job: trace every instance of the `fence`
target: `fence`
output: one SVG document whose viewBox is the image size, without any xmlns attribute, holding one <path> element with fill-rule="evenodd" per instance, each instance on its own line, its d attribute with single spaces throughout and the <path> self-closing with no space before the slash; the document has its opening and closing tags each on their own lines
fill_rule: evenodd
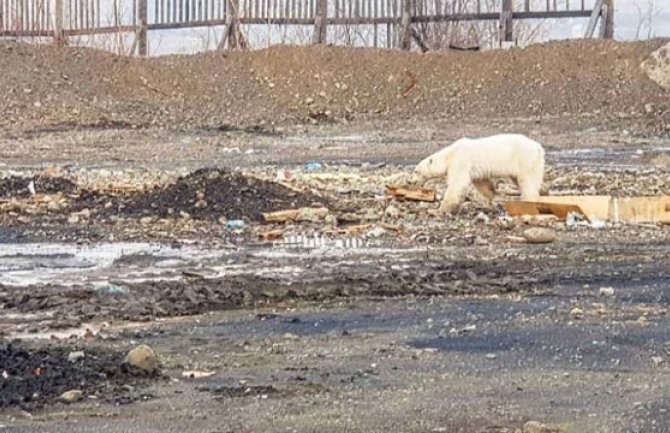
<svg viewBox="0 0 670 433">
<path fill-rule="evenodd" d="M 240 26 L 259 24 L 270 26 L 313 26 L 313 43 L 328 43 L 328 27 L 333 26 L 372 26 L 376 46 L 379 29 L 385 29 L 387 46 L 411 50 L 413 39 L 421 47 L 421 39 L 416 30 L 417 26 L 434 23 L 475 21 L 493 21 L 499 23 L 500 41 L 513 41 L 514 23 L 519 20 L 543 19 L 590 18 L 585 37 L 593 37 L 599 19 L 601 23 L 601 36 L 608 38 L 613 36 L 613 0 L 589 0 L 589 8 L 586 0 L 562 0 L 560 5 L 554 0 L 539 1 L 521 0 L 272 0 L 102 0 L 0 0 L 0 37 L 46 37 L 63 44 L 71 36 L 130 32 L 135 34 L 134 51 L 143 56 L 147 55 L 147 40 L 149 31 L 159 30 L 222 26 L 224 30 L 218 48 L 240 49 L 247 46 Z"/>
</svg>

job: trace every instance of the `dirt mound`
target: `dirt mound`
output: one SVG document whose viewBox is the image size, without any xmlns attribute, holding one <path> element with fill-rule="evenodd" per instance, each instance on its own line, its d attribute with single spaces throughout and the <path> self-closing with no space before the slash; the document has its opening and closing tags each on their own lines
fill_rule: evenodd
<svg viewBox="0 0 670 433">
<path fill-rule="evenodd" d="M 458 52 L 419 54 L 388 50 L 280 46 L 250 53 L 215 53 L 147 59 L 123 58 L 96 50 L 1 43 L 0 86 L 5 96 L 0 101 L 0 126 L 24 131 L 43 128 L 89 126 L 135 128 L 149 126 L 178 128 L 266 125 L 311 119 L 319 121 L 364 116 L 388 118 L 446 117 L 459 118 L 590 115 L 589 122 L 642 116 L 641 126 L 663 131 L 670 123 L 670 94 L 648 77 L 640 65 L 667 40 L 629 43 L 595 40 L 578 40 L 542 44 L 523 49 L 501 50 L 480 53 Z"/>
<path fill-rule="evenodd" d="M 29 190 L 30 181 L 34 182 L 34 188 L 36 193 L 40 193 L 51 194 L 56 193 L 69 194 L 76 191 L 77 185 L 73 182 L 64 178 L 40 175 L 32 177 L 23 177 L 13 176 L 0 179 L 0 197 L 29 197 L 31 194 Z"/>
<path fill-rule="evenodd" d="M 670 90 L 670 42 L 652 53 L 646 61 L 642 65 L 650 79 L 651 79 L 666 89 Z"/>
<path fill-rule="evenodd" d="M 121 215 L 135 217 L 149 216 L 168 217 L 178 217 L 187 214 L 192 218 L 215 220 L 223 218 L 231 220 L 242 219 L 257 221 L 263 221 L 262 213 L 266 212 L 303 207 L 318 206 L 325 204 L 325 200 L 311 194 L 294 191 L 279 184 L 257 179 L 219 169 L 201 169 L 179 179 L 173 184 L 157 188 L 148 192 L 142 192 L 121 196 L 109 196 L 92 193 L 84 193 L 75 204 L 78 209 L 87 208 L 97 210 L 99 216 Z"/>
<path fill-rule="evenodd" d="M 134 398 L 128 394 L 129 384 L 144 384 L 147 379 L 134 377 L 122 369 L 123 355 L 119 354 L 87 349 L 83 358 L 73 362 L 67 358 L 72 349 L 58 347 L 35 349 L 7 344 L 0 346 L 0 370 L 4 376 L 0 383 L 0 408 L 19 407 L 25 410 L 31 410 L 56 401 L 62 393 L 71 390 L 83 390 L 84 396 L 95 395 L 104 400 L 123 402 Z"/>
</svg>

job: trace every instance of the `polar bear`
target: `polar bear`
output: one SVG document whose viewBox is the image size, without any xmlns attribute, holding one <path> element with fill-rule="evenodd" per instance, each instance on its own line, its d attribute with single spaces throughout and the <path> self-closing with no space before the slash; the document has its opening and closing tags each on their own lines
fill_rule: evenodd
<svg viewBox="0 0 670 433">
<path fill-rule="evenodd" d="M 462 138 L 441 150 L 423 159 L 416 167 L 412 175 L 412 182 L 423 183 L 427 180 L 446 176 L 448 187 L 439 209 L 446 213 L 453 213 L 463 201 L 471 184 L 492 203 L 495 192 L 491 180 L 495 178 L 511 178 L 515 180 L 521 192 L 521 200 L 533 200 L 539 196 L 542 189 L 545 166 L 545 151 L 539 143 L 521 134 L 501 134 L 476 139 Z"/>
</svg>

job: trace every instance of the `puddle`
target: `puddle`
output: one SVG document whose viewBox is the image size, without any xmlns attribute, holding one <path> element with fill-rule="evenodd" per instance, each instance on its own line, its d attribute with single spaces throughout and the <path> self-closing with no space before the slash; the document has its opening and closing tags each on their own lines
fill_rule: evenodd
<svg viewBox="0 0 670 433">
<path fill-rule="evenodd" d="M 116 282 L 136 283 L 145 281 L 178 280 L 193 273 L 202 278 L 217 278 L 248 273 L 279 274 L 299 274 L 305 270 L 300 266 L 295 266 L 294 259 L 333 258 L 343 259 L 354 256 L 386 256 L 406 254 L 408 250 L 395 249 L 371 246 L 369 241 L 363 238 L 331 239 L 296 235 L 274 245 L 258 247 L 241 247 L 237 249 L 210 249 L 194 246 L 175 246 L 147 243 L 105 243 L 89 245 L 63 244 L 4 244 L 0 257 L 0 284 L 10 287 L 21 287 L 50 284 L 63 286 L 86 285 L 95 287 Z M 291 263 L 287 263 L 281 259 L 290 259 Z M 424 251 L 421 249 L 414 249 L 410 251 Z"/>
<path fill-rule="evenodd" d="M 78 284 L 91 284 L 96 285 L 110 280 L 145 274 L 157 276 L 173 272 L 175 268 L 190 266 L 206 261 L 222 260 L 226 256 L 232 254 L 229 250 L 204 250 L 191 247 L 174 247 L 160 244 L 140 243 L 105 243 L 90 245 L 62 244 L 4 244 L 0 258 L 0 284 L 18 287 L 43 284 L 73 285 Z"/>
</svg>

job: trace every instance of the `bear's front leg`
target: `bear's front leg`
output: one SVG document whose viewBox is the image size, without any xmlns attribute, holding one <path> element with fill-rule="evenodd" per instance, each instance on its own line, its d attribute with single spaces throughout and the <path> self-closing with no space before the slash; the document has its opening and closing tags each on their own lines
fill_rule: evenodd
<svg viewBox="0 0 670 433">
<path fill-rule="evenodd" d="M 470 185 L 470 178 L 467 170 L 461 171 L 453 170 L 449 172 L 448 179 L 448 186 L 443 199 L 439 208 L 440 211 L 446 214 L 453 214 L 458 208 L 463 201 Z"/>
</svg>

